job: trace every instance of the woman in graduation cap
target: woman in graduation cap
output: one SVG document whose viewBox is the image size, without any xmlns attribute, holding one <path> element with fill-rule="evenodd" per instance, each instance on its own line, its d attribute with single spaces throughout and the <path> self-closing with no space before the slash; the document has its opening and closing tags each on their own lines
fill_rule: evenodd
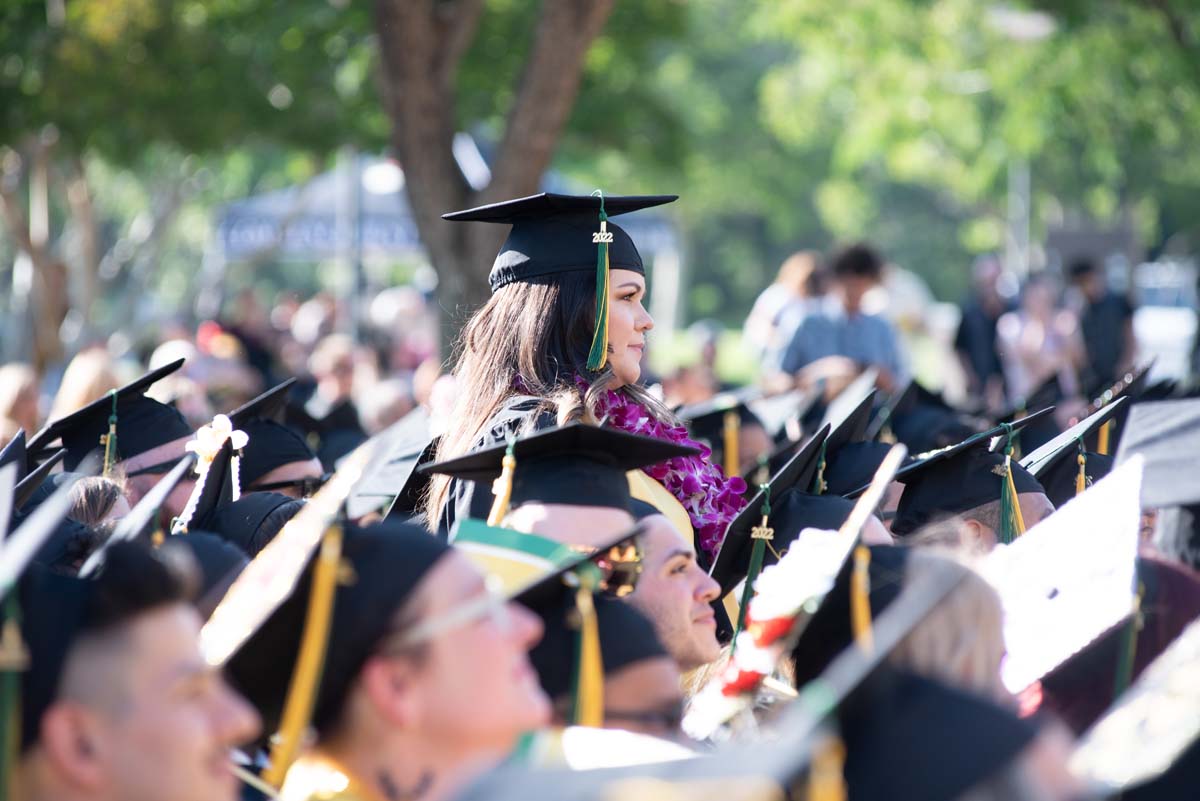
<svg viewBox="0 0 1200 801">
<path fill-rule="evenodd" d="M 493 297 L 470 319 L 463 331 L 455 374 L 459 391 L 457 406 L 435 456 L 440 461 L 503 442 L 507 436 L 581 419 L 682 444 L 695 444 L 668 410 L 638 384 L 647 337 L 655 324 L 643 305 L 648 286 L 642 259 L 630 236 L 608 218 L 673 201 L 675 196 L 604 196 L 598 192 L 590 196 L 569 196 L 546 193 L 445 215 L 447 220 L 485 222 L 513 226 L 488 275 Z M 743 504 L 744 480 L 727 476 L 704 456 L 685 456 L 650 468 L 639 492 L 656 505 L 681 505 L 690 521 L 698 551 L 708 556 L 714 553 L 727 525 Z M 447 533 L 457 519 L 486 516 L 491 499 L 473 491 L 470 483 L 439 476 L 432 482 L 426 508 L 430 524 Z"/>
</svg>

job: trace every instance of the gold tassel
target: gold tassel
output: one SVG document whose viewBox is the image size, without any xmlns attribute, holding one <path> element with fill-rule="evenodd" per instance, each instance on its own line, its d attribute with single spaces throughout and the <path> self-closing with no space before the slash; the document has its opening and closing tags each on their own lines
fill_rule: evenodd
<svg viewBox="0 0 1200 801">
<path fill-rule="evenodd" d="M 847 793 L 844 776 L 845 747 L 840 738 L 830 735 L 817 744 L 812 755 L 806 801 L 846 801 Z"/>
<path fill-rule="evenodd" d="M 578 614 L 579 634 L 579 643 L 574 696 L 573 725 L 602 728 L 604 720 L 603 682 L 604 676 L 597 617 L 594 605 L 593 588 L 584 580 L 576 590 L 576 610 Z"/>
<path fill-rule="evenodd" d="M 1085 491 L 1087 486 L 1086 463 L 1086 457 L 1081 441 L 1078 456 L 1077 454 L 1078 470 L 1076 481 L 1075 495 L 1077 496 L 1081 494 Z"/>
<path fill-rule="evenodd" d="M 510 439 L 502 463 L 502 474 L 493 482 L 492 491 L 494 500 L 487 519 L 487 525 L 499 527 L 508 513 L 511 499 L 514 475 L 517 462 L 514 455 L 515 440 Z"/>
<path fill-rule="evenodd" d="M 851 620 L 854 640 L 862 650 L 868 653 L 873 652 L 873 635 L 871 610 L 869 602 L 870 586 L 869 568 L 871 555 L 868 547 L 860 544 L 855 548 L 853 573 L 851 579 Z"/>
<path fill-rule="evenodd" d="M 276 788 L 281 787 L 289 768 L 299 753 L 302 737 L 310 722 L 326 652 L 342 551 L 342 531 L 337 525 L 329 527 L 323 536 L 321 550 L 315 565 L 303 634 L 290 684 L 279 731 L 273 742 L 270 755 L 270 765 L 263 774 L 264 780 Z"/>
<path fill-rule="evenodd" d="M 1113 421 L 1110 419 L 1102 425 L 1098 433 L 1098 439 L 1097 452 L 1101 455 L 1109 456 L 1110 438 L 1110 432 Z"/>
<path fill-rule="evenodd" d="M 740 419 L 736 410 L 732 410 L 725 413 L 723 434 L 724 446 L 724 469 L 727 477 L 740 475 L 740 462 L 739 445 Z"/>
<path fill-rule="evenodd" d="M 104 448 L 104 454 L 102 474 L 106 478 L 111 476 L 118 458 L 117 445 L 117 425 L 118 419 L 117 410 L 118 398 L 116 390 L 110 390 L 109 394 L 112 399 L 112 407 L 108 422 L 108 432 L 100 437 L 100 441 Z"/>
</svg>

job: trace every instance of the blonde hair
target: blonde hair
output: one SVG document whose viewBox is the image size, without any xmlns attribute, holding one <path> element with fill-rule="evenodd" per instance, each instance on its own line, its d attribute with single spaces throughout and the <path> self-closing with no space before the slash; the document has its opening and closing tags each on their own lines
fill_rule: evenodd
<svg viewBox="0 0 1200 801">
<path fill-rule="evenodd" d="M 998 593 L 984 578 L 948 551 L 913 550 L 909 555 L 904 580 L 908 586 L 920 583 L 933 573 L 945 571 L 949 565 L 962 571 L 962 578 L 954 588 L 897 646 L 889 656 L 891 663 L 922 675 L 990 697 L 1002 699 L 1008 696 L 1000 681 L 998 668 L 1005 651 L 1003 632 L 1003 610 Z"/>
<path fill-rule="evenodd" d="M 64 372 L 62 380 L 53 402 L 48 420 L 57 420 L 76 411 L 119 386 L 112 359 L 106 350 L 100 346 L 83 350 L 72 359 Z"/>
<path fill-rule="evenodd" d="M 785 260 L 780 267 L 774 283 L 789 290 L 796 295 L 805 296 L 813 294 L 813 285 L 820 271 L 820 255 L 815 251 L 805 250 L 794 253 Z"/>
</svg>

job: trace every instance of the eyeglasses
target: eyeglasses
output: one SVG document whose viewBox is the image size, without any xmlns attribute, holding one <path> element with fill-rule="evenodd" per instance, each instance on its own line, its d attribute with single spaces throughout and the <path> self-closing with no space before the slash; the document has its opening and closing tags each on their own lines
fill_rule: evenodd
<svg viewBox="0 0 1200 801">
<path fill-rule="evenodd" d="M 178 463 L 178 459 L 171 461 L 166 461 L 149 465 L 130 472 L 125 473 L 127 477 L 131 477 L 145 475 L 164 475 L 169 472 Z"/>
<path fill-rule="evenodd" d="M 657 709 L 635 710 L 604 709 L 605 723 L 611 723 L 621 721 L 629 721 L 647 729 L 671 732 L 677 732 L 682 729 L 683 713 L 683 704 L 680 702 Z"/>
<path fill-rule="evenodd" d="M 476 598 L 458 605 L 441 616 L 433 617 L 407 628 L 398 638 L 392 639 L 391 644 L 380 649 L 379 653 L 384 656 L 395 655 L 400 651 L 425 643 L 442 634 L 487 618 L 498 620 L 505 611 L 510 600 L 502 595 L 502 583 L 496 576 L 490 576 L 485 579 L 485 590 Z"/>
<path fill-rule="evenodd" d="M 260 492 L 276 491 L 288 489 L 297 489 L 302 497 L 308 498 L 316 493 L 332 477 L 332 473 L 326 473 L 318 477 L 309 477 L 254 485 L 247 491 Z"/>
<path fill-rule="evenodd" d="M 638 538 L 634 536 L 602 551 L 595 550 L 590 560 L 600 570 L 601 579 L 597 588 L 600 592 L 611 597 L 622 598 L 626 597 L 635 591 L 643 568 L 643 557 Z M 594 549 L 579 549 L 588 552 Z"/>
</svg>

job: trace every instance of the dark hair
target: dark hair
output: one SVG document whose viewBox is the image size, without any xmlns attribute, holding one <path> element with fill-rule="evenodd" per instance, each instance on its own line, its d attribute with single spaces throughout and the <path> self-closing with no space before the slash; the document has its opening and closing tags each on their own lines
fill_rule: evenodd
<svg viewBox="0 0 1200 801">
<path fill-rule="evenodd" d="M 458 381 L 458 399 L 447 430 L 438 443 L 435 462 L 466 454 L 482 435 L 486 426 L 507 400 L 516 395 L 528 395 L 542 400 L 539 408 L 532 410 L 529 420 L 536 420 L 542 412 L 556 413 L 559 423 L 592 418 L 597 399 L 616 382 L 610 366 L 595 374 L 585 368 L 595 326 L 595 275 L 584 271 L 565 273 L 534 281 L 513 283 L 500 288 L 468 321 L 459 340 L 454 374 Z M 449 491 L 450 478 L 440 475 L 433 477 L 425 503 L 428 524 L 434 528 Z M 673 420 L 671 413 L 640 386 L 625 386 L 618 388 L 661 420 Z M 574 383 L 575 375 L 586 378 L 591 384 L 585 396 Z"/>
<path fill-rule="evenodd" d="M 1084 256 L 1073 259 L 1069 264 L 1067 271 L 1069 277 L 1074 280 L 1090 275 L 1096 272 L 1096 263 L 1089 257 Z"/>
<path fill-rule="evenodd" d="M 189 603 L 198 585 L 194 564 L 172 551 L 160 552 L 143 543 L 128 541 L 111 544 L 106 550 L 102 564 L 96 576 L 88 615 L 83 628 L 87 632 L 97 632 L 123 624 L 143 613 L 177 603 Z"/>
<path fill-rule="evenodd" d="M 884 264 L 882 257 L 872 248 L 864 243 L 857 243 L 845 247 L 836 252 L 831 260 L 831 272 L 835 278 L 852 277 L 859 277 L 879 280 L 882 276 Z"/>
</svg>

